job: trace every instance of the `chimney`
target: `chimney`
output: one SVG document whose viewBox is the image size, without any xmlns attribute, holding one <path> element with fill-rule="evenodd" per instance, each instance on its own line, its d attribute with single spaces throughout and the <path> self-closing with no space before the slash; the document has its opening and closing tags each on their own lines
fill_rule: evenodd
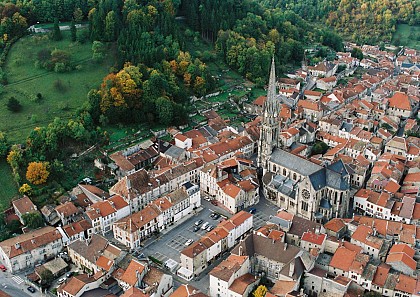
<svg viewBox="0 0 420 297">
<path fill-rule="evenodd" d="M 284 243 L 284 251 L 288 250 L 287 249 L 287 243 Z"/>
<path fill-rule="evenodd" d="M 239 256 L 240 256 L 244 255 L 242 253 L 243 248 L 241 245 L 239 248 Z"/>
<path fill-rule="evenodd" d="M 289 277 L 292 277 L 294 273 L 295 267 L 295 260 L 294 258 L 292 262 L 290 262 L 289 271 Z"/>
</svg>

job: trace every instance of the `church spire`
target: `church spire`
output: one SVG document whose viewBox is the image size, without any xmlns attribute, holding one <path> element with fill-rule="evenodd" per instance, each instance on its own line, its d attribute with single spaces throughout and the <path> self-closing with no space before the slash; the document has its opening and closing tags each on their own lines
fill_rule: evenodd
<svg viewBox="0 0 420 297">
<path fill-rule="evenodd" d="M 276 99 L 276 83 L 275 66 L 275 62 L 274 57 L 273 55 L 272 60 L 270 74 L 269 81 L 267 97 L 267 101 L 272 102 Z"/>
</svg>

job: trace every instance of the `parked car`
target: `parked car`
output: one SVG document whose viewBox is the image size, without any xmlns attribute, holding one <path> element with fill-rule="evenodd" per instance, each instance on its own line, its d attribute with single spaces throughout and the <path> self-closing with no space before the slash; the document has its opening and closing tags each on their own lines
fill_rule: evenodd
<svg viewBox="0 0 420 297">
<path fill-rule="evenodd" d="M 210 225 L 206 228 L 206 231 L 210 232 L 210 231 L 214 229 L 214 226 Z"/>
<path fill-rule="evenodd" d="M 193 232 L 197 232 L 200 228 L 199 226 L 194 226 L 193 231 Z"/>
<path fill-rule="evenodd" d="M 201 228 L 204 230 L 207 229 L 207 228 L 210 224 L 207 222 L 203 224 Z"/>
<path fill-rule="evenodd" d="M 61 278 L 57 281 L 57 285 L 58 283 L 59 285 L 65 282 L 66 278 Z"/>
<path fill-rule="evenodd" d="M 28 286 L 27 289 L 29 292 L 34 293 L 36 292 L 36 289 L 34 287 L 30 286 Z"/>
<path fill-rule="evenodd" d="M 212 200 L 211 203 L 216 206 L 218 205 L 217 201 L 216 200 Z"/>
<path fill-rule="evenodd" d="M 4 273 L 7 269 L 3 264 L 0 264 L 0 271 L 1 269 Z"/>
<path fill-rule="evenodd" d="M 195 224 L 197 226 L 201 225 L 203 222 L 203 220 L 199 219 L 201 220 L 196 221 Z"/>
<path fill-rule="evenodd" d="M 189 239 L 185 242 L 185 246 L 187 246 L 191 245 L 194 241 L 193 239 Z"/>
<path fill-rule="evenodd" d="M 219 219 L 220 218 L 220 214 L 216 213 L 215 212 L 212 218 L 215 220 Z"/>
<path fill-rule="evenodd" d="M 249 213 L 254 214 L 255 214 L 257 210 L 255 209 L 257 208 L 250 208 L 249 211 Z"/>
<path fill-rule="evenodd" d="M 70 271 L 66 274 L 67 279 L 68 278 L 69 278 L 73 276 L 74 272 Z"/>
</svg>

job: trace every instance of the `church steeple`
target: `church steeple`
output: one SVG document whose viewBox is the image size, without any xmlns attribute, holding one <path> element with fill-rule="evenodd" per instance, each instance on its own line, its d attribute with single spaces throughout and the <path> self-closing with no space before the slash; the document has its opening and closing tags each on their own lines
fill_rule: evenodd
<svg viewBox="0 0 420 297">
<path fill-rule="evenodd" d="M 279 130 L 279 122 L 280 104 L 277 98 L 276 84 L 275 65 L 274 57 L 273 56 L 271 67 L 266 101 L 265 101 L 263 106 L 262 125 L 260 131 L 260 135 L 258 155 L 258 167 L 262 167 L 266 171 L 267 162 L 274 148 L 277 147 Z"/>
</svg>

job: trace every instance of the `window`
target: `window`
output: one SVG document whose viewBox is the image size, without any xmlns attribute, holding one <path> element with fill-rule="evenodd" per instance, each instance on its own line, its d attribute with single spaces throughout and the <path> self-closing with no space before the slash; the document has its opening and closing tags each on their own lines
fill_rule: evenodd
<svg viewBox="0 0 420 297">
<path fill-rule="evenodd" d="M 301 205 L 302 210 L 307 211 L 308 211 L 308 203 L 304 201 L 302 201 L 302 207 Z"/>
</svg>

